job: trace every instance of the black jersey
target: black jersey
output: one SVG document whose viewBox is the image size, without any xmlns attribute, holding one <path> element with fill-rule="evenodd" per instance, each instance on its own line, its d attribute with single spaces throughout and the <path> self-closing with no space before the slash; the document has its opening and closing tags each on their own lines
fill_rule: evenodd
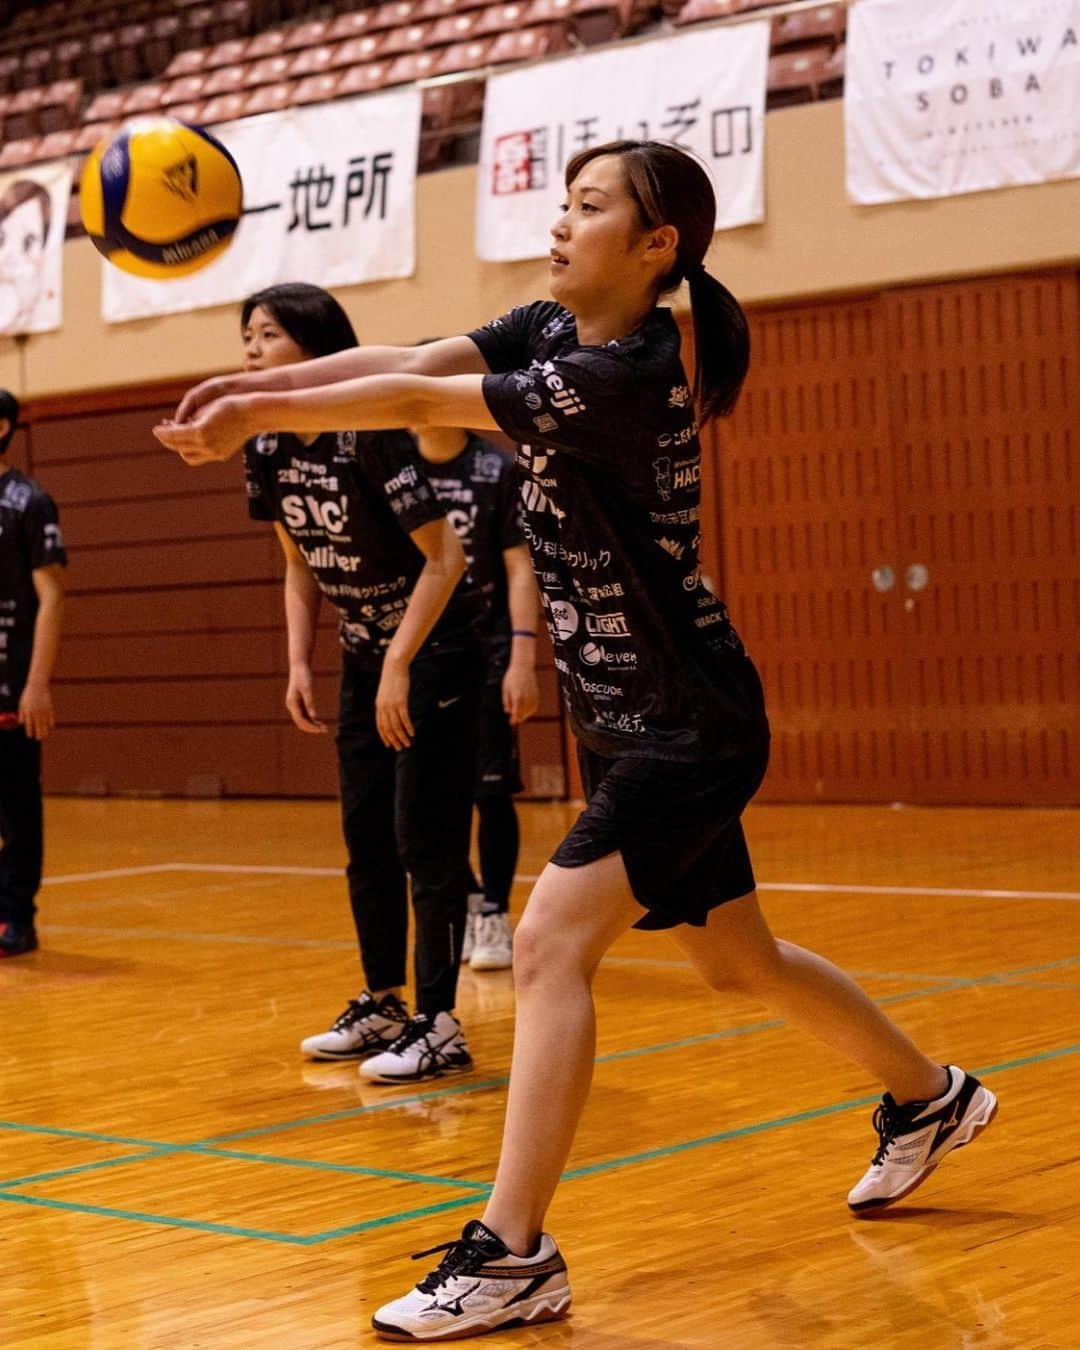
<svg viewBox="0 0 1080 1350">
<path fill-rule="evenodd" d="M 282 524 L 303 555 L 323 592 L 340 614 L 339 636 L 343 648 L 355 658 L 377 666 L 398 627 L 425 561 L 409 534 L 445 514 L 428 481 L 414 442 L 406 432 L 324 433 L 308 446 L 290 433 L 267 433 L 245 445 L 245 468 L 250 516 Z M 470 577 L 465 576 L 426 641 L 446 645 L 460 641 L 483 624 L 483 604 Z"/>
<path fill-rule="evenodd" d="M 63 544 L 56 507 L 52 499 L 37 482 L 15 469 L 9 469 L 0 479 L 0 713 L 16 712 L 31 662 L 35 625 L 39 604 L 32 577 L 33 571 L 54 564 L 66 565 L 67 557 Z"/>
<path fill-rule="evenodd" d="M 437 464 L 425 462 L 426 475 L 461 541 L 471 573 L 485 604 L 493 640 L 503 645 L 510 640 L 506 574 L 503 556 L 505 550 L 525 544 L 517 470 L 512 457 L 472 433 L 461 453 L 450 461 Z"/>
<path fill-rule="evenodd" d="M 721 756 L 761 745 L 768 735 L 761 684 L 721 601 L 705 586 L 700 574 L 700 450 L 693 401 L 680 357 L 678 328 L 669 310 L 656 308 L 633 334 L 600 347 L 579 344 L 574 316 L 552 301 L 518 308 L 471 335 L 492 373 L 483 378 L 484 398 L 499 426 L 520 445 L 524 522 L 572 724 L 585 747 L 607 757 L 637 756 L 690 760 Z"/>
</svg>

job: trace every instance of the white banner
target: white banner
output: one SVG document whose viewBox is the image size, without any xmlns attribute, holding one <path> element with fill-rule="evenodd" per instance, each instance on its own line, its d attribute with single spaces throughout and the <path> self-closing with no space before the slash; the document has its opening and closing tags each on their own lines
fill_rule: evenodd
<svg viewBox="0 0 1080 1350">
<path fill-rule="evenodd" d="M 60 327 L 62 311 L 62 254 L 72 177 L 70 164 L 52 163 L 0 174 L 0 334 L 13 335 L 48 331 Z"/>
<path fill-rule="evenodd" d="M 555 60 L 531 69 L 488 78 L 478 181 L 477 252 L 485 260 L 502 261 L 545 256 L 551 246 L 550 229 L 564 192 L 563 173 L 566 162 L 583 147 L 622 137 L 669 140 L 697 153 L 711 170 L 717 193 L 717 230 L 758 222 L 764 218 L 764 116 L 769 24 L 752 22 Z"/>
<path fill-rule="evenodd" d="M 411 275 L 415 268 L 415 178 L 421 104 L 420 92 L 411 89 L 262 115 L 213 128 L 213 132 L 236 158 L 244 181 L 245 214 L 229 248 L 202 271 L 176 280 L 143 280 L 103 262 L 103 316 L 110 323 L 234 302 L 265 286 L 285 281 L 307 281 L 329 288 Z"/>
<path fill-rule="evenodd" d="M 862 0 L 849 12 L 845 104 L 848 193 L 856 203 L 871 204 L 914 198 L 932 198 L 1080 176 L 1080 0 Z"/>
</svg>

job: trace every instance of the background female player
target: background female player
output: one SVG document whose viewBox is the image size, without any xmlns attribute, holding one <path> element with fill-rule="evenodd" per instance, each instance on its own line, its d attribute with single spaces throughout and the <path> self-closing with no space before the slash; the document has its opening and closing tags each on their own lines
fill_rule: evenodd
<svg viewBox="0 0 1080 1350">
<path fill-rule="evenodd" d="M 847 976 L 820 956 L 773 937 L 759 908 L 739 817 L 765 771 L 768 735 L 760 684 L 721 603 L 702 585 L 698 570 L 699 460 L 694 403 L 702 420 L 731 410 L 748 364 L 748 330 L 736 301 L 702 266 L 714 227 L 715 200 L 707 174 L 688 155 L 658 142 L 617 142 L 582 152 L 566 166 L 567 203 L 552 230 L 551 289 L 556 301 L 518 309 L 469 336 L 408 352 L 375 347 L 256 380 L 213 382 L 190 393 L 159 437 L 191 462 L 228 457 L 251 431 L 270 426 L 496 425 L 520 443 L 528 484 L 525 523 L 573 725 L 581 743 L 588 805 L 539 879 L 515 936 L 516 1033 L 505 1130 L 496 1181 L 482 1222 L 471 1221 L 437 1267 L 408 1294 L 376 1312 L 373 1326 L 391 1339 L 434 1340 L 560 1315 L 571 1302 L 564 1261 L 542 1222 L 565 1163 L 591 1080 L 595 1037 L 591 978 L 606 949 L 630 926 L 670 929 L 709 985 L 749 993 L 875 1074 L 888 1089 L 875 1118 L 880 1146 L 847 1201 L 857 1211 L 888 1204 L 917 1186 L 950 1149 L 970 1141 L 995 1113 L 995 1097 L 961 1069 L 930 1061 Z M 698 356 L 696 398 L 692 401 L 679 355 L 678 326 L 656 298 L 685 279 L 689 283 Z"/>
<path fill-rule="evenodd" d="M 478 723 L 475 794 L 478 818 L 477 838 L 482 887 L 470 873 L 469 914 L 460 960 L 475 970 L 501 970 L 512 965 L 512 937 L 508 905 L 519 853 L 520 835 L 513 794 L 521 790 L 516 727 L 535 713 L 539 699 L 536 671 L 537 588 L 524 535 L 516 469 L 508 454 L 473 433 L 454 428 L 418 428 L 414 430 L 429 481 L 460 537 L 471 574 L 489 609 L 488 660 Z"/>
<path fill-rule="evenodd" d="M 361 1075 L 378 1082 L 416 1081 L 471 1066 L 469 1051 L 453 1010 L 465 921 L 474 739 L 483 669 L 482 602 L 471 582 L 459 584 L 466 563 L 454 531 L 426 481 L 413 439 L 404 431 L 295 435 L 270 432 L 244 447 L 249 508 L 253 518 L 273 521 L 286 558 L 285 603 L 289 651 L 288 710 L 299 730 L 324 734 L 313 696 L 311 661 L 321 594 L 327 596 L 339 613 L 343 660 L 337 744 L 350 899 L 368 987 L 325 1033 L 306 1037 L 300 1049 L 317 1059 L 365 1058 Z M 241 313 L 245 371 L 262 371 L 357 346 L 351 323 L 336 299 L 317 286 L 295 283 L 269 287 L 246 300 Z M 407 921 L 406 871 L 412 876 L 417 1014 L 409 1021 L 404 1003 Z"/>
</svg>

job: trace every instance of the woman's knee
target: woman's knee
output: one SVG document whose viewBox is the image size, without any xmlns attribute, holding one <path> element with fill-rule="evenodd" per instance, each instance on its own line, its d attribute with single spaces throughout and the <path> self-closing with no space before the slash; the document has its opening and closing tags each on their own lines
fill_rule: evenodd
<svg viewBox="0 0 1080 1350">
<path fill-rule="evenodd" d="M 533 919 L 526 913 L 515 930 L 513 941 L 513 964 L 515 988 L 520 993 L 547 982 L 555 983 L 574 975 L 587 975 L 586 966 L 583 956 L 565 934 L 555 931 L 551 925 Z"/>
</svg>

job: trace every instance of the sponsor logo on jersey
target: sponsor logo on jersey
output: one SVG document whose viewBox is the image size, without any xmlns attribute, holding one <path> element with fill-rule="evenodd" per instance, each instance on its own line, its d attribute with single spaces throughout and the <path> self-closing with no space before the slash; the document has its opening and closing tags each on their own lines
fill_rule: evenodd
<svg viewBox="0 0 1080 1350">
<path fill-rule="evenodd" d="M 669 457 L 663 456 L 653 461 L 657 491 L 663 502 L 670 500 L 672 489 L 671 462 Z"/>
<path fill-rule="evenodd" d="M 589 641 L 584 643 L 579 652 L 579 657 L 582 663 L 589 666 L 604 664 L 614 669 L 624 669 L 637 667 L 637 654 L 632 649 L 612 649 L 598 642 Z"/>
<path fill-rule="evenodd" d="M 274 432 L 260 434 L 256 439 L 255 446 L 256 453 L 263 455 L 269 455 L 273 454 L 277 451 L 279 442 L 278 433 Z"/>
<path fill-rule="evenodd" d="M 691 396 L 690 389 L 685 385 L 673 386 L 669 394 L 668 406 L 673 409 L 685 407 L 689 403 Z"/>
<path fill-rule="evenodd" d="M 282 497 L 281 506 L 286 525 L 293 530 L 301 530 L 309 524 L 315 524 L 331 534 L 338 535 L 342 534 L 348 521 L 348 499 L 344 494 L 336 500 L 320 500 L 310 495 L 289 494 Z"/>
<path fill-rule="evenodd" d="M 601 614 L 585 613 L 585 620 L 586 631 L 592 636 L 619 637 L 630 637 L 630 632 L 625 615 L 620 612 L 607 614 Z"/>
<path fill-rule="evenodd" d="M 579 612 L 573 604 L 565 600 L 549 600 L 544 596 L 552 628 L 557 640 L 566 641 L 576 633 L 579 625 Z"/>
</svg>

